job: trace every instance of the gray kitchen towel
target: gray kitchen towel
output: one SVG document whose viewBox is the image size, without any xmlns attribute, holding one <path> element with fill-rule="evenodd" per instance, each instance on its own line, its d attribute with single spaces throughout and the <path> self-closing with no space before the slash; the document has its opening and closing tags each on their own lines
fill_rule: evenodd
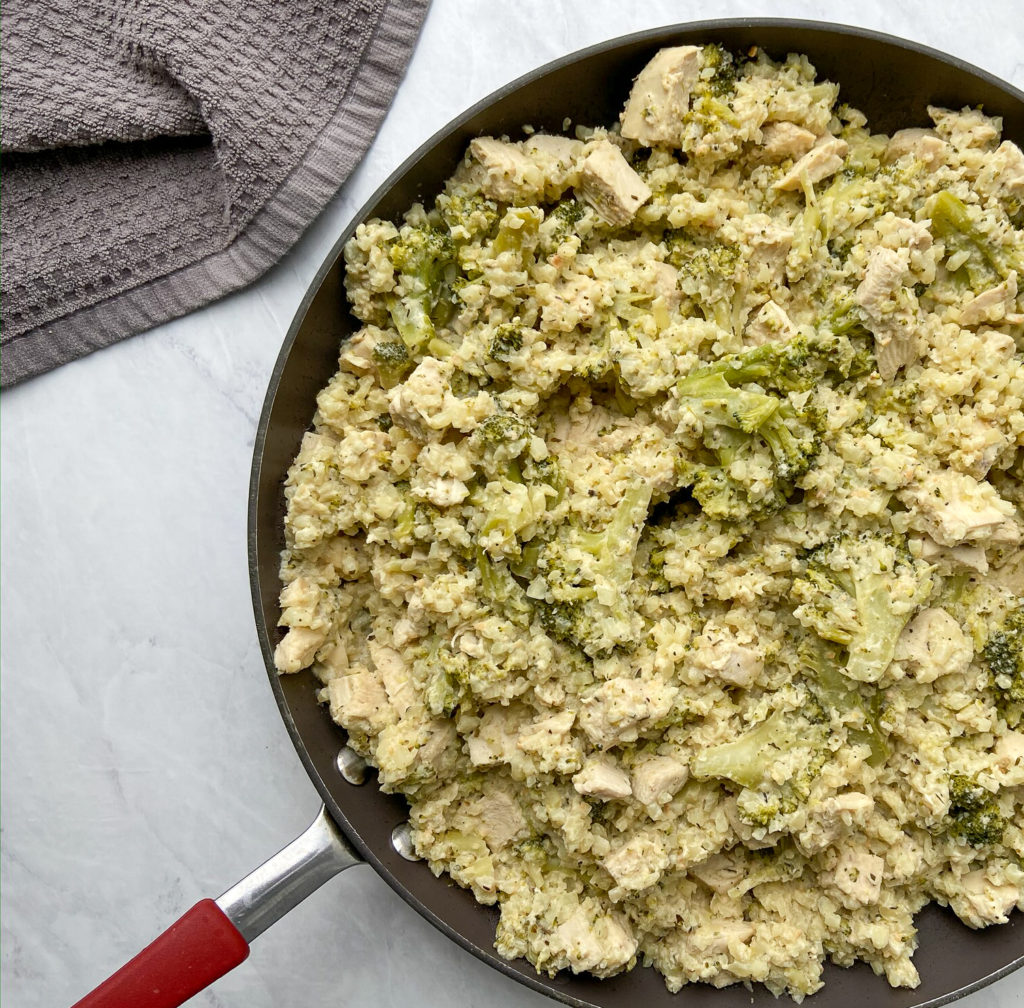
<svg viewBox="0 0 1024 1008">
<path fill-rule="evenodd" d="M 0 381 L 8 386 L 188 312 L 256 279 L 286 252 L 331 198 L 365 153 L 392 100 L 418 36 L 430 0 L 5 0 L 0 14 L 1 170 L 0 188 Z"/>
</svg>

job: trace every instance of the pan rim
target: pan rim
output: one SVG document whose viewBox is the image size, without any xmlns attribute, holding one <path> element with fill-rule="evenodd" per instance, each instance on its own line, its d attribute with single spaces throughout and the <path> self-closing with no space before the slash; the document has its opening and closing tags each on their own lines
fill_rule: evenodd
<svg viewBox="0 0 1024 1008">
<path fill-rule="evenodd" d="M 650 28 L 609 39 L 558 57 L 507 82 L 455 116 L 423 142 L 399 164 L 348 219 L 348 223 L 324 257 L 298 305 L 269 377 L 254 441 L 247 506 L 247 547 L 251 598 L 261 653 L 281 717 L 301 762 L 329 812 L 361 856 L 406 903 L 450 939 L 482 961 L 530 989 L 574 1008 L 598 1008 L 594 1003 L 556 989 L 538 973 L 532 976 L 520 971 L 490 948 L 477 944 L 438 915 L 399 880 L 350 822 L 314 763 L 285 698 L 281 678 L 275 669 L 269 628 L 265 620 L 258 564 L 260 481 L 268 428 L 285 368 L 308 311 L 352 234 L 403 176 L 429 152 L 481 112 L 529 84 L 573 64 L 613 50 L 639 44 L 665 44 L 673 36 L 704 31 L 776 29 L 817 32 L 873 42 L 923 55 L 981 80 L 1024 106 L 1024 91 L 997 76 L 958 57 L 926 45 L 869 28 L 809 19 L 745 17 L 691 21 Z M 912 1008 L 939 1008 L 972 994 L 1024 966 L 1024 948 L 1019 956 L 996 970 L 957 989 L 915 1004 Z"/>
</svg>

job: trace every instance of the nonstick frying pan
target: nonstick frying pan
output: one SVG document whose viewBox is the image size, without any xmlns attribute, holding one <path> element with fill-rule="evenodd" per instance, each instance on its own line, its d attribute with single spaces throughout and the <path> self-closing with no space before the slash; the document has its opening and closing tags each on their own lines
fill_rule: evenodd
<svg viewBox="0 0 1024 1008">
<path fill-rule="evenodd" d="M 660 46 L 713 42 L 735 51 L 757 46 L 777 58 L 794 51 L 808 54 L 821 76 L 840 83 L 842 100 L 864 111 L 876 132 L 927 124 L 926 105 L 983 106 L 987 113 L 1003 116 L 1004 136 L 1024 146 L 1024 93 L 967 64 L 924 47 L 860 29 L 802 21 L 745 19 L 703 22 L 658 29 L 607 42 L 559 60 L 529 74 L 471 108 L 415 152 L 373 196 L 332 248 L 297 312 L 272 374 L 256 438 L 249 501 L 249 563 L 256 621 L 268 673 L 284 722 L 325 807 L 308 831 L 216 901 L 202 901 L 76 1008 L 166 1008 L 179 1004 L 247 957 L 250 940 L 330 877 L 352 864 L 368 862 L 412 907 L 467 950 L 518 981 L 569 1005 L 614 1007 L 621 1005 L 728 1008 L 778 1004 L 764 988 L 690 986 L 672 996 L 654 970 L 640 969 L 602 981 L 585 976 L 540 977 L 526 961 L 505 962 L 492 950 L 497 913 L 410 857 L 404 799 L 378 791 L 372 774 L 346 746 L 346 736 L 316 701 L 317 682 L 309 671 L 280 678 L 273 667 L 273 651 L 278 639 L 278 561 L 283 544 L 284 476 L 312 419 L 316 395 L 336 370 L 339 344 L 359 327 L 345 309 L 342 248 L 359 222 L 373 216 L 397 219 L 410 204 L 438 192 L 475 135 L 523 136 L 522 126 L 560 133 L 564 119 L 592 126 L 615 121 L 635 75 Z M 920 947 L 914 959 L 923 979 L 917 990 L 892 990 L 863 963 L 848 969 L 826 966 L 824 989 L 813 997 L 815 1008 L 852 1008 L 867 999 L 880 1008 L 922 1008 L 954 1000 L 1024 965 L 1024 922 L 1018 912 L 1004 926 L 971 932 L 949 912 L 932 905 L 919 915 Z"/>
</svg>

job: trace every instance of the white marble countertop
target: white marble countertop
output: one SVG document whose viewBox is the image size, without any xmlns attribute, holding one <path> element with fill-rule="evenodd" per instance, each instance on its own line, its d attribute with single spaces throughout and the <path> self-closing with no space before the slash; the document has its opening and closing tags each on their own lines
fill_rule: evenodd
<svg viewBox="0 0 1024 1008">
<path fill-rule="evenodd" d="M 254 286 L 217 304 L 19 386 L 3 396 L 2 984 L 5 1004 L 21 1007 L 70 1005 L 200 898 L 217 895 L 306 827 L 320 805 L 278 717 L 260 657 L 250 604 L 245 543 L 247 482 L 257 417 L 277 350 L 309 279 L 358 206 L 411 150 L 465 107 L 518 75 L 565 53 L 631 31 L 699 18 L 707 7 L 665 0 L 635 6 L 616 0 L 520 0 L 515 4 L 435 0 L 406 79 L 369 157 L 292 253 Z M 255 943 L 250 960 L 193 1002 L 208 1006 L 534 1006 L 552 1004 L 475 960 L 418 917 L 369 868 L 359 867 L 332 881 Z M 1024 87 L 1024 49 L 1017 0 L 975 0 L 970 4 L 888 0 L 741 3 L 721 0 L 713 15 L 825 18 L 875 28 L 940 48 Z M 963 1001 L 964 1008 L 1007 1008 L 1024 1003 L 1024 970 Z"/>
</svg>

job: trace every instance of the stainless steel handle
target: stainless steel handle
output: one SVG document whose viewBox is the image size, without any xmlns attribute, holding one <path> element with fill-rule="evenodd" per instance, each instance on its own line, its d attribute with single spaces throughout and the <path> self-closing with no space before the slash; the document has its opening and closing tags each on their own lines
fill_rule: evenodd
<svg viewBox="0 0 1024 1008">
<path fill-rule="evenodd" d="M 319 814 L 307 830 L 263 864 L 216 899 L 216 903 L 249 943 L 332 877 L 351 866 L 365 862 L 345 838 L 325 808 L 321 807 Z"/>
</svg>

